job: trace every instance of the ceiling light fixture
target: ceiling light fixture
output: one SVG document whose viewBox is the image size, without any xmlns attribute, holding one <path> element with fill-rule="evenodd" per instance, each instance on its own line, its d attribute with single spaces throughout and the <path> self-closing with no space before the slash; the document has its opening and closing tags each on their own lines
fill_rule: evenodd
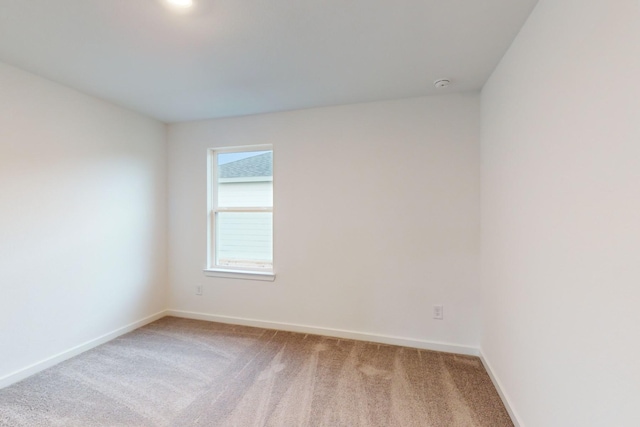
<svg viewBox="0 0 640 427">
<path fill-rule="evenodd" d="M 194 5 L 194 1 L 192 0 L 166 0 L 168 4 L 172 6 L 185 9 L 188 8 L 192 7 Z"/>
</svg>

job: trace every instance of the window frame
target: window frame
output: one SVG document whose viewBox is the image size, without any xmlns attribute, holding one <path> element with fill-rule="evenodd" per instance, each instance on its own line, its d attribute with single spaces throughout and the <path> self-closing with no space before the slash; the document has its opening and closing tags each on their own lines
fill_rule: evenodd
<svg viewBox="0 0 640 427">
<path fill-rule="evenodd" d="M 218 207 L 218 187 L 219 183 L 217 158 L 218 154 L 258 151 L 274 151 L 271 144 L 257 145 L 211 148 L 207 149 L 207 242 L 205 275 L 212 277 L 235 278 L 269 281 L 275 280 L 274 259 L 275 234 L 274 227 L 274 207 Z M 259 212 L 272 213 L 272 268 L 235 267 L 221 266 L 216 264 L 216 214 L 225 212 L 243 212 L 254 213 Z M 275 177 L 272 173 L 272 188 L 275 193 Z"/>
</svg>

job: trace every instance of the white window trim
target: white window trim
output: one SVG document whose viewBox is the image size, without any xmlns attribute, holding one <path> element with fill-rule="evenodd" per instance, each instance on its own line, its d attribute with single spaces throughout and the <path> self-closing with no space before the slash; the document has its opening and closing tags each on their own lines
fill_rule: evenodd
<svg viewBox="0 0 640 427">
<path fill-rule="evenodd" d="M 206 277 L 211 277 L 239 279 L 265 281 L 275 281 L 275 273 L 273 272 L 262 271 L 236 270 L 216 268 L 210 268 L 203 270 Z"/>
<path fill-rule="evenodd" d="M 273 145 L 253 145 L 251 146 L 212 148 L 208 149 L 207 158 L 207 234 L 206 267 L 203 271 L 205 276 L 212 277 L 255 280 L 266 281 L 274 281 L 276 276 L 274 268 L 269 269 L 247 268 L 224 268 L 215 264 L 215 250 L 214 246 L 215 238 L 215 213 L 220 212 L 274 212 L 273 207 L 269 208 L 221 208 L 216 206 L 216 196 L 214 192 L 216 185 L 217 170 L 216 153 L 242 152 L 255 151 L 273 151 Z M 272 243 L 275 247 L 275 230 L 272 229 Z M 274 261 L 272 258 L 272 266 Z"/>
</svg>

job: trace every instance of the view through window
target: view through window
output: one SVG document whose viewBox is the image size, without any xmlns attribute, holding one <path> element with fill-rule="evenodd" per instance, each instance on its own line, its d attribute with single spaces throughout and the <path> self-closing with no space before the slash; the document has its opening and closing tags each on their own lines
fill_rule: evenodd
<svg viewBox="0 0 640 427">
<path fill-rule="evenodd" d="M 273 151 L 269 149 L 251 150 L 240 149 L 236 150 L 213 150 L 212 155 L 211 200 L 213 201 L 210 214 L 210 228 L 211 234 L 210 262 L 212 267 L 236 270 L 272 270 L 273 266 Z"/>
</svg>

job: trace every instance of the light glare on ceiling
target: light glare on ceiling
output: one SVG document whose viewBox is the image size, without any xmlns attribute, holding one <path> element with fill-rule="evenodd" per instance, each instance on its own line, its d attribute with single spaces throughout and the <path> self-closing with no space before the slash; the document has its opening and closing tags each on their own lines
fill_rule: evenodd
<svg viewBox="0 0 640 427">
<path fill-rule="evenodd" d="M 175 7 L 184 8 L 189 8 L 193 6 L 193 0 L 166 0 L 169 4 Z"/>
</svg>

